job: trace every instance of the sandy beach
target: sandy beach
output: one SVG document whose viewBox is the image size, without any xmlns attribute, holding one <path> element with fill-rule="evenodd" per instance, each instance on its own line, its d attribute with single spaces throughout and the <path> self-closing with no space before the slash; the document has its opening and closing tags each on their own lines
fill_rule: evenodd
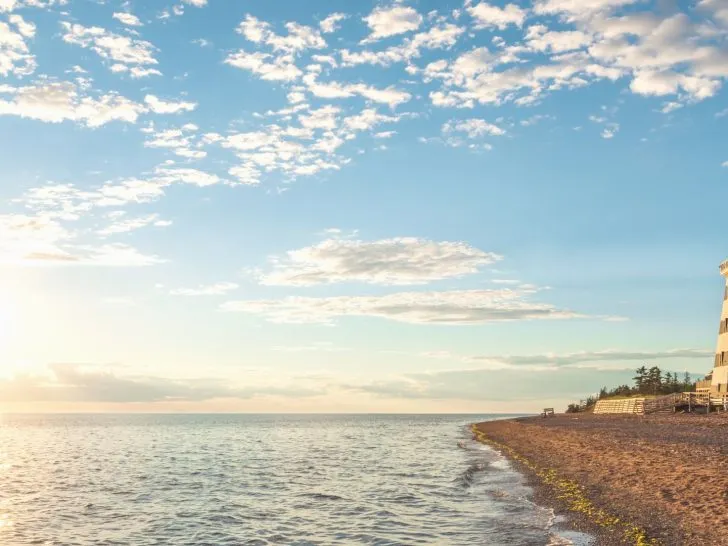
<svg viewBox="0 0 728 546">
<path fill-rule="evenodd" d="M 725 510 L 728 492 L 728 414 L 701 415 L 689 414 L 640 416 L 618 415 L 566 414 L 548 418 L 538 417 L 488 422 L 474 425 L 473 430 L 478 439 L 499 449 L 529 476 L 535 487 L 536 501 L 553 506 L 559 512 L 567 514 L 574 528 L 598 534 L 600 544 L 728 545 L 728 514 Z"/>
</svg>

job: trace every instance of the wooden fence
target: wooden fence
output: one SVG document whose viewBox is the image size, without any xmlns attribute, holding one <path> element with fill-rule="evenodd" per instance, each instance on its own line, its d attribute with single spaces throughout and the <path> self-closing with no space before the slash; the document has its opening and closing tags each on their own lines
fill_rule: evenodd
<svg viewBox="0 0 728 546">
<path fill-rule="evenodd" d="M 673 412 L 677 408 L 687 408 L 689 411 L 698 407 L 707 409 L 728 411 L 728 394 L 685 392 L 687 393 L 675 393 L 650 399 L 640 398 L 610 399 L 597 401 L 594 410 L 594 414 L 647 414 L 665 412 Z"/>
<path fill-rule="evenodd" d="M 594 414 L 616 414 L 620 413 L 635 414 L 640 414 L 644 413 L 644 398 L 626 398 L 624 399 L 610 399 L 597 401 L 594 410 Z"/>
</svg>

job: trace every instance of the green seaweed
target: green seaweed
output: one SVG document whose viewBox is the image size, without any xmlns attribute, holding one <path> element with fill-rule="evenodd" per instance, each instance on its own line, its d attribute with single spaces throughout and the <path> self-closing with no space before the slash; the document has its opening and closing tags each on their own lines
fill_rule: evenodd
<svg viewBox="0 0 728 546">
<path fill-rule="evenodd" d="M 508 454 L 510 458 L 527 468 L 537 476 L 541 481 L 555 492 L 557 498 L 562 501 L 570 511 L 580 514 L 595 525 L 599 527 L 621 535 L 624 541 L 635 546 L 658 546 L 662 543 L 657 539 L 648 537 L 647 533 L 639 527 L 617 517 L 596 506 L 587 496 L 582 486 L 572 480 L 560 477 L 555 470 L 540 467 L 510 447 L 490 438 L 475 425 L 471 425 L 471 429 L 477 441 L 495 448 Z"/>
</svg>

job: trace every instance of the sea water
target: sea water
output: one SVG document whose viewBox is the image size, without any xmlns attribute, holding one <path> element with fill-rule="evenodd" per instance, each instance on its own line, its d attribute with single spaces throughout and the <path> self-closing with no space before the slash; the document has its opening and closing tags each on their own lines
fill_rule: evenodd
<svg viewBox="0 0 728 546">
<path fill-rule="evenodd" d="M 524 546 L 587 543 L 589 537 L 557 531 L 552 510 L 531 503 L 526 482 L 498 452 L 473 441 L 468 424 L 499 417 L 486 415 L 97 415 L 79 414 L 71 415 L 0 415 L 0 545 L 267 545 L 352 544 L 405 545 L 416 544 Z"/>
</svg>

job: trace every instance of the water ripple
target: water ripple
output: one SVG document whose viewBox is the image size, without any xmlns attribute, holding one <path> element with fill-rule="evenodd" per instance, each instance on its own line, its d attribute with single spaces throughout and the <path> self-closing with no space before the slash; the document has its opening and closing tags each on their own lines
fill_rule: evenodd
<svg viewBox="0 0 728 546">
<path fill-rule="evenodd" d="M 472 416 L 382 416 L 100 415 L 30 416 L 0 416 L 0 544 L 10 546 L 41 545 L 277 545 L 360 544 L 383 545 L 435 544 L 546 545 L 551 541 L 551 511 L 531 504 L 523 480 L 498 454 L 472 442 L 466 424 L 480 418 Z"/>
</svg>

